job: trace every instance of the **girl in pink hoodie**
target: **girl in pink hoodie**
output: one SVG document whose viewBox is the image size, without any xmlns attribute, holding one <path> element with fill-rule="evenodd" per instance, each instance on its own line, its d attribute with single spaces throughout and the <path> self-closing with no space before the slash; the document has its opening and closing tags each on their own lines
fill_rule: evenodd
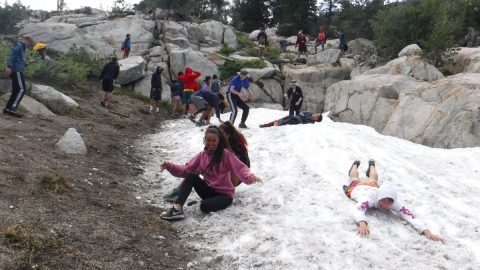
<svg viewBox="0 0 480 270">
<path fill-rule="evenodd" d="M 168 162 L 161 163 L 161 170 L 167 169 L 173 176 L 185 178 L 180 187 L 180 191 L 173 207 L 168 211 L 161 215 L 162 218 L 168 220 L 184 219 L 183 206 L 191 192 L 193 188 L 202 199 L 200 206 L 201 211 L 207 213 L 224 209 L 232 203 L 235 190 L 230 178 L 234 175 L 240 178 L 244 184 L 261 183 L 261 179 L 254 175 L 245 164 L 240 161 L 228 148 L 227 140 L 221 130 L 216 126 L 212 125 L 206 129 L 204 140 L 205 149 L 185 164 L 181 165 Z M 199 176 L 203 176 L 203 179 Z"/>
</svg>

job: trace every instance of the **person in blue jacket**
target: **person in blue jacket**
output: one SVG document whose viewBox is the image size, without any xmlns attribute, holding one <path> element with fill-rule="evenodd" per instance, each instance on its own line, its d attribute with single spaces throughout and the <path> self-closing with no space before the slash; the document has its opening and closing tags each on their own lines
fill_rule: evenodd
<svg viewBox="0 0 480 270">
<path fill-rule="evenodd" d="M 4 73 L 6 76 L 11 78 L 12 82 L 12 92 L 8 101 L 5 108 L 4 107 L 3 113 L 13 115 L 19 117 L 23 116 L 23 114 L 16 110 L 21 101 L 24 95 L 26 90 L 26 86 L 24 76 L 24 70 L 27 65 L 33 62 L 33 60 L 27 61 L 26 58 L 26 49 L 32 47 L 34 42 L 32 38 L 28 36 L 24 36 L 21 42 L 15 42 L 12 47 L 12 49 L 7 61 L 7 67 Z"/>
<path fill-rule="evenodd" d="M 241 70 L 230 82 L 226 90 L 226 94 L 228 102 L 231 108 L 232 112 L 230 116 L 230 123 L 234 124 L 237 115 L 238 107 L 243 110 L 241 121 L 238 128 L 247 128 L 245 123 L 249 113 L 249 106 L 245 102 L 243 97 L 242 99 L 241 92 L 242 88 L 246 88 L 251 98 L 252 94 L 249 89 L 248 72 L 245 70 Z"/>
<path fill-rule="evenodd" d="M 220 104 L 224 102 L 223 98 L 220 94 L 209 91 L 202 90 L 193 94 L 191 97 L 192 104 L 197 108 L 196 112 L 190 116 L 190 120 L 195 123 L 195 117 L 198 113 L 203 112 L 198 122 L 196 122 L 197 126 L 201 126 L 209 123 L 213 108 L 214 108 L 217 117 L 220 123 L 222 123 L 220 116 Z"/>
<path fill-rule="evenodd" d="M 126 37 L 122 44 L 121 49 L 122 50 L 124 51 L 124 54 L 123 59 L 128 58 L 130 50 L 131 50 L 131 45 L 130 34 L 126 34 Z"/>
</svg>

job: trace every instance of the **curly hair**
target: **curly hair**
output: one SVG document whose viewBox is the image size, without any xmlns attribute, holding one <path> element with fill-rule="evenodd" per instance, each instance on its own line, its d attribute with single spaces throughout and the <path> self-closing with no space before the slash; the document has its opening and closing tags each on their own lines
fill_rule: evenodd
<svg viewBox="0 0 480 270">
<path fill-rule="evenodd" d="M 224 133 L 226 136 L 231 149 L 237 156 L 242 156 L 248 154 L 248 145 L 246 139 L 243 134 L 238 131 L 229 121 L 227 121 L 222 123 L 219 127 Z"/>
<path fill-rule="evenodd" d="M 230 151 L 230 147 L 224 133 L 223 132 L 220 128 L 214 125 L 211 125 L 206 129 L 205 133 L 204 142 L 206 139 L 207 134 L 214 134 L 218 136 L 219 142 L 212 159 L 207 167 L 207 170 L 213 167 L 218 168 L 223 158 L 223 154 L 225 149 L 229 149 Z M 207 150 L 207 146 L 205 146 L 204 150 Z"/>
</svg>

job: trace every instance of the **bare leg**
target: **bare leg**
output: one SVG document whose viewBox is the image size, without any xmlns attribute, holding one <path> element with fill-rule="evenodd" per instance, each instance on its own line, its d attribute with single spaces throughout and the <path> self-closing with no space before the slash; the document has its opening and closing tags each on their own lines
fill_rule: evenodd
<svg viewBox="0 0 480 270">
<path fill-rule="evenodd" d="M 350 181 L 354 180 L 358 180 L 359 179 L 358 166 L 356 162 L 353 163 L 355 164 L 353 164 L 349 173 L 349 175 Z"/>
<path fill-rule="evenodd" d="M 374 165 L 370 165 L 369 168 L 370 172 L 369 170 L 369 178 L 378 182 L 378 174 Z"/>
</svg>

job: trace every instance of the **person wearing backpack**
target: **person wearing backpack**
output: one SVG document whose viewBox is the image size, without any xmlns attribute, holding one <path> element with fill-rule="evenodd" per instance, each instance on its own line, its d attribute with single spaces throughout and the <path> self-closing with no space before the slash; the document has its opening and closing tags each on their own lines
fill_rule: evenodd
<svg viewBox="0 0 480 270">
<path fill-rule="evenodd" d="M 323 27 L 320 27 L 320 31 L 316 41 L 315 49 L 315 53 L 317 53 L 317 48 L 320 44 L 322 47 L 322 51 L 324 51 L 324 46 L 327 40 L 325 31 Z"/>
<path fill-rule="evenodd" d="M 268 40 L 266 32 L 265 34 L 266 27 L 264 26 L 263 25 L 258 35 L 257 36 L 257 40 L 259 44 L 259 56 L 261 59 L 264 58 L 265 54 L 266 47 L 268 46 Z"/>
<path fill-rule="evenodd" d="M 342 29 L 339 29 L 337 32 L 339 40 L 339 49 L 341 50 L 342 54 L 342 55 L 348 50 L 348 46 L 346 40 L 345 35 Z"/>
<path fill-rule="evenodd" d="M 215 93 L 220 93 L 220 82 L 217 75 L 215 73 L 212 77 L 211 87 L 211 91 Z"/>
<path fill-rule="evenodd" d="M 177 80 L 173 80 L 170 88 L 171 90 L 171 97 L 173 105 L 172 113 L 171 117 L 177 117 L 182 114 L 182 109 L 181 98 L 184 87 L 183 81 L 176 79 Z M 178 72 L 177 76 L 180 76 L 184 74 L 181 70 L 180 72 Z"/>
</svg>

